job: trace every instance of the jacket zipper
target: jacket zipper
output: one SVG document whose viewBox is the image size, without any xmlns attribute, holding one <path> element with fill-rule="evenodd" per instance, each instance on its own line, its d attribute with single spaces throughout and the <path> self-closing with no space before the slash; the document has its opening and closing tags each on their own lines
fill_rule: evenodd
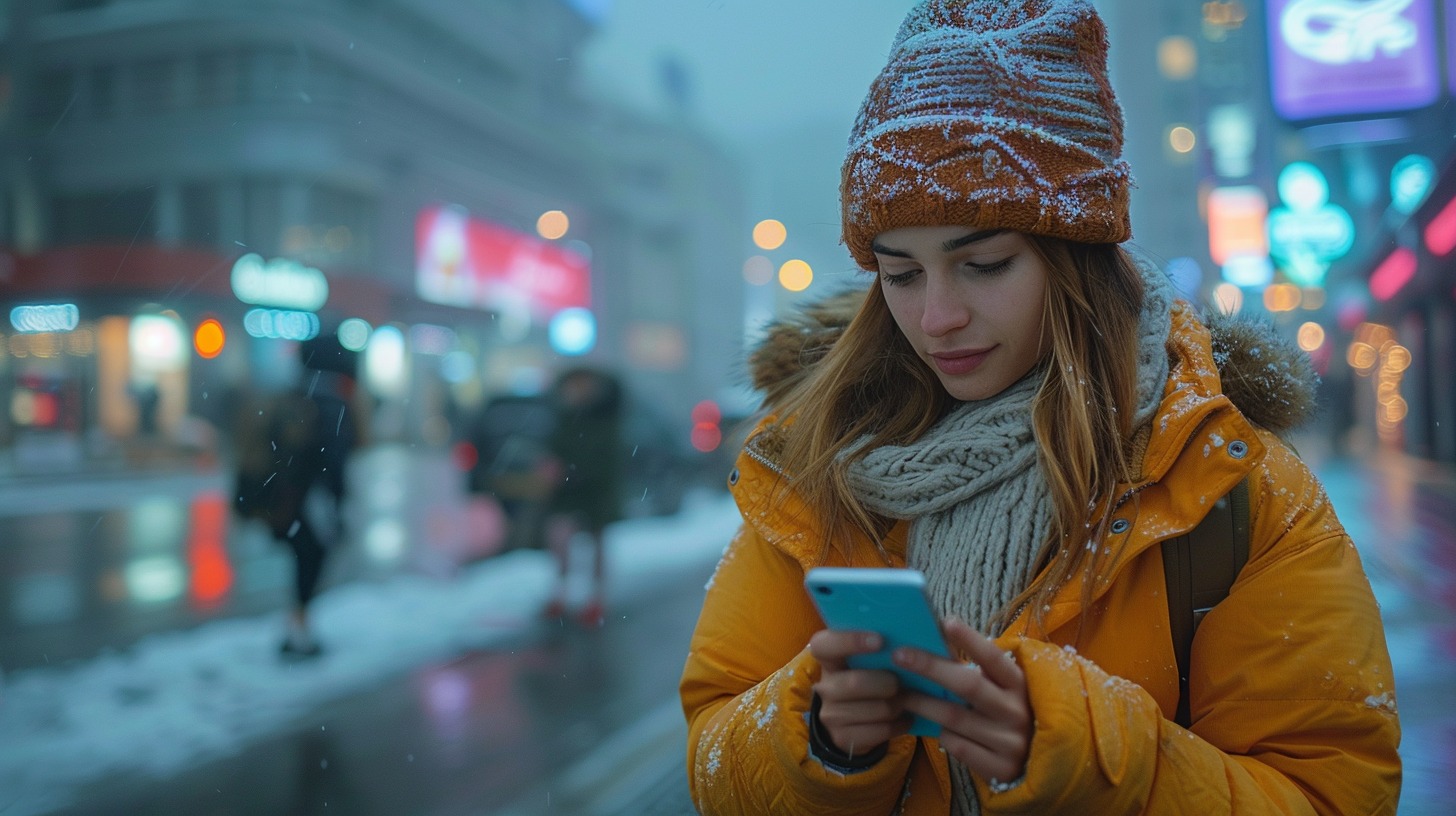
<svg viewBox="0 0 1456 816">
<path fill-rule="evenodd" d="M 781 476 L 787 475 L 783 469 L 776 463 L 750 446 L 746 445 L 743 450 L 748 456 L 768 468 L 772 471 Z"/>
</svg>

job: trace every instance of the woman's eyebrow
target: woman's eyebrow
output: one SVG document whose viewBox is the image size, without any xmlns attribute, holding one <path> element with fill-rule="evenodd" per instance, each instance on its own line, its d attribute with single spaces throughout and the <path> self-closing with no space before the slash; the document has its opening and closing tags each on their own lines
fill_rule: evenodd
<svg viewBox="0 0 1456 816">
<path fill-rule="evenodd" d="M 988 239 L 1003 233 L 1005 229 L 992 229 L 974 232 L 945 242 L 941 245 L 942 252 L 950 252 L 976 242 Z M 874 253 L 892 257 L 913 258 L 912 254 L 907 251 L 888 247 L 874 239 L 871 249 Z"/>
<path fill-rule="evenodd" d="M 942 245 L 943 252 L 950 252 L 965 246 L 969 244 L 985 240 L 1005 232 L 1005 229 L 992 229 L 972 233 L 959 238 L 946 241 Z"/>
</svg>

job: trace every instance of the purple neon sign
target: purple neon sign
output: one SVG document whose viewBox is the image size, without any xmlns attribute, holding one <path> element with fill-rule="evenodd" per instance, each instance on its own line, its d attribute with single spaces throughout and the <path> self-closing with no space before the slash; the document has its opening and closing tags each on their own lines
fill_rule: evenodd
<svg viewBox="0 0 1456 816">
<path fill-rule="evenodd" d="M 1273 106 L 1284 119 L 1299 120 L 1414 109 L 1435 103 L 1442 85 L 1437 62 L 1437 32 L 1432 0 L 1267 0 Z"/>
<path fill-rule="evenodd" d="M 1446 26 L 1445 35 L 1445 43 L 1447 86 L 1452 92 L 1456 92 L 1456 0 L 1446 0 L 1444 17 Z"/>
</svg>

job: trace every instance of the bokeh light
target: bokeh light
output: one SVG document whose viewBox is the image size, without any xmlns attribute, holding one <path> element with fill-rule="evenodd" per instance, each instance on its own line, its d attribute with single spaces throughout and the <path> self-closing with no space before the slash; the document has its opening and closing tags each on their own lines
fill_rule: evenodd
<svg viewBox="0 0 1456 816">
<path fill-rule="evenodd" d="M 1323 346 L 1326 338 L 1326 332 L 1320 324 L 1313 322 L 1306 322 L 1299 327 L 1297 338 L 1300 348 L 1307 352 L 1312 352 Z"/>
<path fill-rule="evenodd" d="M 194 348 L 203 359 L 212 359 L 217 357 L 225 346 L 226 334 L 221 324 L 215 319 L 207 319 L 198 325 L 194 333 Z"/>
<path fill-rule="evenodd" d="M 1221 313 L 1227 315 L 1237 314 L 1241 310 L 1243 302 L 1243 294 L 1240 288 L 1230 283 L 1222 283 L 1215 287 L 1213 292 L 1214 302 Z"/>
<path fill-rule="evenodd" d="M 562 210 L 551 210 L 544 213 L 538 218 L 536 227 L 539 235 L 549 240 L 556 240 L 565 236 L 569 229 L 570 224 L 568 216 Z"/>
<path fill-rule="evenodd" d="M 359 318 L 349 318 L 342 321 L 337 330 L 337 337 L 341 345 L 347 350 L 357 352 L 363 350 L 367 345 L 372 329 L 368 322 Z"/>
<path fill-rule="evenodd" d="M 1172 128 L 1169 132 L 1169 143 L 1173 150 L 1181 154 L 1190 153 L 1196 145 L 1196 136 L 1190 128 L 1180 125 Z"/>
<path fill-rule="evenodd" d="M 548 326 L 548 334 L 552 348 L 561 354 L 571 356 L 585 354 L 595 346 L 597 331 L 595 316 L 587 309 L 575 307 L 563 310 L 553 317 Z"/>
<path fill-rule="evenodd" d="M 1197 52 L 1193 41 L 1185 36 L 1176 35 L 1164 37 L 1159 43 L 1157 51 L 1157 60 L 1160 72 L 1169 80 L 1183 80 L 1191 78 L 1197 70 Z"/>
<path fill-rule="evenodd" d="M 775 219 L 765 219 L 757 223 L 753 230 L 753 238 L 755 245 L 764 250 L 775 250 L 783 245 L 787 237 L 786 227 L 783 223 Z"/>
<path fill-rule="evenodd" d="M 805 261 L 798 259 L 794 259 L 786 262 L 780 267 L 778 275 L 780 284 L 786 289 L 793 292 L 800 292 L 806 290 L 813 282 L 813 272 L 811 266 Z"/>
<path fill-rule="evenodd" d="M 754 255 L 747 259 L 743 266 L 743 276 L 746 282 L 756 286 L 762 286 L 771 282 L 774 276 L 774 265 L 768 257 L 761 255 Z"/>
</svg>

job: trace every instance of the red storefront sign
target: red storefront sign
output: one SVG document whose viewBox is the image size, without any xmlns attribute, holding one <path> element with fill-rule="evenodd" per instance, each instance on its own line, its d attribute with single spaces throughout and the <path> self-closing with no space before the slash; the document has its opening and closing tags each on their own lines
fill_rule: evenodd
<svg viewBox="0 0 1456 816">
<path fill-rule="evenodd" d="M 590 263 L 584 256 L 556 244 L 469 216 L 455 207 L 437 206 L 422 210 L 416 221 L 416 284 L 419 297 L 439 304 L 494 310 L 527 310 L 537 318 L 548 318 L 566 307 L 590 307 Z"/>
</svg>

